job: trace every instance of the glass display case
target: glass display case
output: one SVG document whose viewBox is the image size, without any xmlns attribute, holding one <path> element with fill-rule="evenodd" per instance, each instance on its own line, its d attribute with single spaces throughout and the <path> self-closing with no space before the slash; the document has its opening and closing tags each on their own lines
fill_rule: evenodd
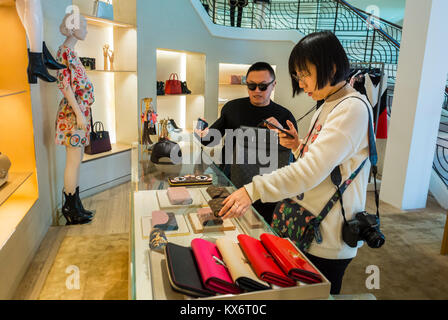
<svg viewBox="0 0 448 320">
<path fill-rule="evenodd" d="M 195 225 L 192 216 L 199 208 L 207 206 L 208 195 L 205 190 L 210 185 L 194 186 L 189 186 L 188 190 L 193 200 L 192 205 L 180 206 L 171 206 L 166 200 L 166 191 L 170 186 L 168 182 L 169 177 L 191 174 L 198 175 L 208 175 L 212 177 L 212 185 L 226 187 L 229 192 L 236 190 L 232 183 L 201 147 L 193 139 L 189 142 L 183 141 L 179 143 L 182 151 L 183 163 L 176 165 L 156 165 L 150 161 L 150 154 L 140 145 L 134 144 L 132 151 L 132 181 L 131 208 L 130 289 L 130 299 L 144 300 L 187 299 L 191 298 L 173 290 L 170 285 L 167 266 L 164 253 L 157 252 L 149 249 L 149 234 L 151 227 L 151 215 L 153 211 L 162 210 L 171 211 L 174 215 L 178 226 L 177 230 L 165 232 L 169 242 L 188 247 L 193 239 L 200 238 L 213 242 L 220 237 L 228 237 L 236 243 L 238 234 L 245 234 L 259 239 L 261 234 L 266 233 L 276 234 L 254 208 L 249 209 L 242 217 L 231 219 L 221 226 L 215 226 L 199 228 Z M 206 299 L 325 299 L 329 297 L 330 283 L 323 276 L 324 282 L 316 284 L 308 285 L 298 282 L 296 287 L 283 288 L 274 286 L 271 290 L 244 293 L 236 295 L 218 295 Z"/>
</svg>

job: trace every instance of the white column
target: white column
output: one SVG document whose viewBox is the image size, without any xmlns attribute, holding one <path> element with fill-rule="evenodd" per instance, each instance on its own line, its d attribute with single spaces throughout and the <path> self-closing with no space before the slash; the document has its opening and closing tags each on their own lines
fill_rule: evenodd
<svg viewBox="0 0 448 320">
<path fill-rule="evenodd" d="M 426 207 L 427 198 L 434 154 L 443 100 L 443 93 L 448 71 L 448 42 L 446 36 L 448 28 L 448 20 L 446 15 L 448 11 L 448 0 L 407 0 L 406 5 L 402 39 L 399 59 L 397 79 L 391 117 L 381 188 L 380 199 L 394 206 L 403 210 L 417 209 Z"/>
</svg>

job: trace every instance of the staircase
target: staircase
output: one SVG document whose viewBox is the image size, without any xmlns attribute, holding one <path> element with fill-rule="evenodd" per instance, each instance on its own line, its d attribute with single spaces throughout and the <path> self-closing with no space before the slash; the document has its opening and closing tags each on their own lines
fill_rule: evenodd
<svg viewBox="0 0 448 320">
<path fill-rule="evenodd" d="M 389 85 L 393 86 L 395 82 L 402 31 L 401 27 L 378 17 L 372 15 L 354 7 L 344 0 L 318 0 L 274 1 L 269 4 L 256 4 L 250 0 L 247 6 L 242 9 L 243 14 L 241 24 L 241 28 L 248 28 L 286 30 L 294 29 L 305 35 L 316 31 L 331 30 L 336 34 L 344 47 L 351 62 L 385 62 L 385 73 L 389 76 Z M 213 22 L 220 25 L 231 26 L 229 0 L 201 0 Z M 235 24 L 237 15 L 238 8 L 235 8 Z"/>
</svg>

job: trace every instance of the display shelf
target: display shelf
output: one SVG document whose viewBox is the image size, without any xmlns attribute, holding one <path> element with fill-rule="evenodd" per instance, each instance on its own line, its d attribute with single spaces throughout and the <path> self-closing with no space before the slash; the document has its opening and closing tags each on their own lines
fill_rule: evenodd
<svg viewBox="0 0 448 320">
<path fill-rule="evenodd" d="M 136 28 L 136 25 L 131 24 L 123 22 L 112 20 L 100 18 L 88 15 L 84 15 L 87 21 L 87 23 L 93 25 L 103 27 L 110 27 L 110 26 L 126 28 Z"/>
<path fill-rule="evenodd" d="M 25 182 L 32 174 L 32 172 L 20 173 L 15 172 L 11 172 L 10 171 L 8 180 L 4 185 L 0 187 L 0 206 Z"/>
<path fill-rule="evenodd" d="M 15 1 L 13 0 L 0 0 L 0 6 L 15 6 Z"/>
<path fill-rule="evenodd" d="M 10 173 L 9 183 L 0 188 L 1 197 L 6 196 L 6 192 L 8 192 L 7 198 L 0 206 L 0 251 L 15 231 L 17 227 L 38 199 L 37 182 L 36 172 L 32 173 Z M 3 189 L 7 187 L 7 191 Z"/>
<path fill-rule="evenodd" d="M 170 97 L 175 96 L 173 97 L 186 96 L 204 96 L 204 94 L 167 94 L 163 95 L 157 95 L 157 98 L 164 97 Z"/>
<path fill-rule="evenodd" d="M 85 70 L 89 73 L 135 73 L 138 71 L 132 70 Z"/>
<path fill-rule="evenodd" d="M 86 154 L 84 154 L 83 161 L 82 160 L 83 163 L 98 159 L 107 157 L 120 153 L 124 152 L 129 151 L 132 149 L 132 145 L 128 144 L 118 143 L 116 143 L 111 145 L 112 146 L 112 150 L 110 151 L 92 155 Z"/>
<path fill-rule="evenodd" d="M 28 92 L 25 90 L 4 90 L 0 89 L 0 98 L 2 98 L 15 95 L 22 94 Z"/>
</svg>

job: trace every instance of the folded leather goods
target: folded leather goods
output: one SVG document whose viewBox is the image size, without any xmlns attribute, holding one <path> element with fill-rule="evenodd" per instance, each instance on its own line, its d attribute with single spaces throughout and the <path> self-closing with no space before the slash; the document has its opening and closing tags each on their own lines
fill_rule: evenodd
<svg viewBox="0 0 448 320">
<path fill-rule="evenodd" d="M 230 194 L 226 188 L 224 187 L 211 186 L 206 189 L 206 190 L 212 199 L 219 198 L 225 198 L 229 196 Z"/>
<path fill-rule="evenodd" d="M 173 289 L 178 292 L 194 297 L 206 297 L 216 295 L 213 291 L 208 290 L 203 283 L 197 266 L 193 252 L 191 248 L 177 245 L 169 242 L 165 247 L 165 253 L 170 283 Z"/>
<path fill-rule="evenodd" d="M 174 213 L 170 212 L 166 212 L 161 210 L 157 210 L 152 212 L 152 217 L 151 219 L 152 223 L 152 227 L 160 229 L 164 231 L 169 231 L 178 230 L 178 226 Z"/>
<path fill-rule="evenodd" d="M 216 218 L 211 209 L 212 208 L 207 207 L 205 208 L 199 208 L 197 214 L 198 219 L 200 223 L 204 226 L 211 226 L 222 225 L 224 221 L 220 218 Z"/>
<path fill-rule="evenodd" d="M 208 200 L 208 204 L 213 212 L 213 214 L 216 218 L 220 218 L 220 216 L 218 215 L 220 211 L 223 207 L 224 206 L 222 202 L 224 201 L 224 198 L 216 198 L 209 201 Z"/>
<path fill-rule="evenodd" d="M 274 258 L 277 263 L 288 276 L 296 280 L 309 284 L 322 282 L 322 278 L 318 271 L 306 260 L 304 258 L 301 252 L 287 239 L 278 237 L 270 234 L 265 233 L 260 236 L 261 242 L 267 250 Z"/>
<path fill-rule="evenodd" d="M 267 251 L 259 240 L 249 236 L 240 234 L 238 236 L 238 240 L 242 249 L 245 254 L 258 277 L 264 281 L 283 287 L 291 287 L 296 285 L 296 282 L 292 279 L 286 276 L 285 274 L 276 263 L 271 255 Z"/>
<path fill-rule="evenodd" d="M 230 239 L 223 237 L 216 240 L 216 244 L 223 258 L 223 260 L 226 265 L 233 280 L 242 290 L 249 291 L 257 291 L 270 289 L 270 285 L 264 281 L 260 280 L 252 269 L 248 261 L 244 255 L 238 243 L 234 242 Z"/>
<path fill-rule="evenodd" d="M 191 245 L 193 252 L 197 262 L 201 277 L 206 288 L 218 293 L 229 294 L 236 294 L 242 291 L 234 284 L 227 268 L 223 263 L 221 254 L 220 254 L 216 245 L 206 240 L 197 238 L 192 240 Z"/>
<path fill-rule="evenodd" d="M 186 187 L 169 187 L 167 190 L 167 195 L 169 200 L 172 205 L 187 205 L 192 204 L 193 200 L 191 196 Z"/>
</svg>

